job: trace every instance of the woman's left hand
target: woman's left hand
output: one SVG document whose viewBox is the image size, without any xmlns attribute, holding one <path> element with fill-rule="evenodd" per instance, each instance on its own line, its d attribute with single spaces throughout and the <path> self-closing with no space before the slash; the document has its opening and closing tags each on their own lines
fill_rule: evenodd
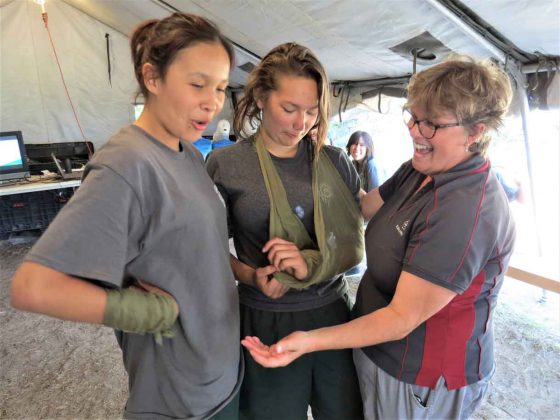
<svg viewBox="0 0 560 420">
<path fill-rule="evenodd" d="M 298 280 L 304 280 L 308 274 L 308 270 L 307 263 L 297 246 L 293 243 L 277 237 L 268 241 L 263 248 L 263 252 L 268 252 L 268 259 L 271 264 L 275 266 L 278 271 L 284 271 L 291 275 Z"/>
</svg>

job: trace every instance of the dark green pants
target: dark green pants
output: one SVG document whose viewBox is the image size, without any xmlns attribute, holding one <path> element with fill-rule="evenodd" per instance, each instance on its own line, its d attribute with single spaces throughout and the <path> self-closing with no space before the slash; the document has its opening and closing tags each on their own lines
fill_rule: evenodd
<svg viewBox="0 0 560 420">
<path fill-rule="evenodd" d="M 255 420 L 306 420 L 308 405 L 312 407 L 312 412 L 314 420 L 350 420 L 363 418 L 360 392 L 351 350 L 326 351 L 307 354 L 285 367 L 274 369 L 263 368 L 254 361 L 245 349 L 245 374 L 240 393 L 240 419 Z M 257 310 L 241 304 L 241 331 L 243 337 L 247 335 L 257 336 L 266 344 L 271 344 L 296 330 L 308 330 L 340 324 L 350 320 L 350 312 L 348 300 L 345 296 L 326 306 L 312 310 L 293 312 L 276 312 Z"/>
</svg>

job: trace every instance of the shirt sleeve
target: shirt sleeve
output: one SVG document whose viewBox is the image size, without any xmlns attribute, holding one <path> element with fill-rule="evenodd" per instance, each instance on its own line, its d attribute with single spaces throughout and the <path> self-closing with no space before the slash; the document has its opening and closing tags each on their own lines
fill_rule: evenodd
<svg viewBox="0 0 560 420">
<path fill-rule="evenodd" d="M 358 204 L 359 202 L 360 180 L 356 169 L 343 150 L 333 147 L 325 146 L 329 157 L 337 169 L 343 180 L 348 187 L 352 195 Z"/>
<path fill-rule="evenodd" d="M 449 194 L 445 197 L 438 197 L 437 189 L 432 204 L 414 220 L 403 265 L 403 270 L 460 294 L 467 290 L 474 278 L 481 273 L 494 250 L 496 239 L 495 231 L 491 224 L 484 222 L 482 203 L 480 195 L 455 193 Z"/>
<path fill-rule="evenodd" d="M 126 266 L 139 252 L 141 236 L 145 226 L 139 201 L 131 186 L 119 175 L 107 166 L 97 165 L 90 168 L 84 180 L 72 198 L 61 210 L 57 216 L 26 257 L 26 260 L 33 261 L 67 274 L 111 284 L 118 287 L 122 285 Z"/>
<path fill-rule="evenodd" d="M 377 167 L 374 161 L 370 160 L 367 164 L 368 168 L 367 174 L 368 178 L 368 191 L 377 188 L 380 184 Z"/>
<path fill-rule="evenodd" d="M 379 186 L 379 192 L 382 199 L 385 203 L 391 197 L 401 183 L 403 178 L 406 173 L 410 171 L 409 167 L 411 166 L 410 161 L 402 164 L 400 168 L 388 179 L 384 183 Z"/>
<path fill-rule="evenodd" d="M 208 173 L 219 193 L 221 197 L 226 208 L 227 217 L 228 235 L 230 239 L 233 234 L 233 227 L 231 222 L 232 218 L 230 214 L 230 209 L 227 191 L 222 181 L 222 172 L 221 168 L 219 164 L 218 154 L 212 153 L 208 155 L 206 163 L 206 169 Z"/>
</svg>

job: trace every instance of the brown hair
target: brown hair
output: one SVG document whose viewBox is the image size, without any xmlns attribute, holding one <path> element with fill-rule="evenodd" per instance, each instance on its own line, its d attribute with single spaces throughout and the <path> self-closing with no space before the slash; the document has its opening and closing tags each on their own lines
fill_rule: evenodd
<svg viewBox="0 0 560 420">
<path fill-rule="evenodd" d="M 279 75 L 299 76 L 309 78 L 316 81 L 318 89 L 319 109 L 316 125 L 317 129 L 316 157 L 326 139 L 330 106 L 329 93 L 329 84 L 325 69 L 316 56 L 307 48 L 296 43 L 291 42 L 282 44 L 272 49 L 251 72 L 244 90 L 244 95 L 239 101 L 236 109 L 233 124 L 235 133 L 239 137 L 245 137 L 244 129 L 246 122 L 254 129 L 261 123 L 260 111 L 257 105 L 257 97 L 265 100 L 271 91 L 276 90 Z"/>
<path fill-rule="evenodd" d="M 408 86 L 408 98 L 406 107 L 416 106 L 422 109 L 428 114 L 426 118 L 434 118 L 437 113 L 444 111 L 451 112 L 467 130 L 472 130 L 476 124 L 483 123 L 487 128 L 478 142 L 470 146 L 469 151 L 483 155 L 486 154 L 491 138 L 488 131 L 497 129 L 502 125 L 503 119 L 511 101 L 512 91 L 509 79 L 506 73 L 490 60 L 477 61 L 467 56 L 453 56 L 448 60 L 418 73 L 412 77 Z"/>
<path fill-rule="evenodd" d="M 147 20 L 139 24 L 134 30 L 131 36 L 130 43 L 133 64 L 136 78 L 139 84 L 139 91 L 147 100 L 148 91 L 144 83 L 142 68 L 145 63 L 151 63 L 154 67 L 158 77 L 165 78 L 166 73 L 179 51 L 196 43 L 217 43 L 223 46 L 229 56 L 232 67 L 234 56 L 233 49 L 230 43 L 212 22 L 200 16 L 184 13 L 175 13 L 161 20 L 157 19 Z"/>
</svg>

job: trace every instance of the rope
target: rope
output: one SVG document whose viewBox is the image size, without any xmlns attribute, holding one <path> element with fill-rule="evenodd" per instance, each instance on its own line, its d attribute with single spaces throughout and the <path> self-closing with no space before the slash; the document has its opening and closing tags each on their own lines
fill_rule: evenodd
<svg viewBox="0 0 560 420">
<path fill-rule="evenodd" d="M 88 150 L 90 157 L 94 154 L 86 138 L 83 130 L 80 123 L 73 103 L 68 90 L 61 67 L 56 50 L 50 31 L 48 25 L 48 16 L 46 12 L 42 12 L 42 18 L 44 22 L 49 38 L 58 67 L 62 81 L 65 91 L 73 112 L 74 117 L 76 121 L 82 136 L 84 142 Z"/>
</svg>

